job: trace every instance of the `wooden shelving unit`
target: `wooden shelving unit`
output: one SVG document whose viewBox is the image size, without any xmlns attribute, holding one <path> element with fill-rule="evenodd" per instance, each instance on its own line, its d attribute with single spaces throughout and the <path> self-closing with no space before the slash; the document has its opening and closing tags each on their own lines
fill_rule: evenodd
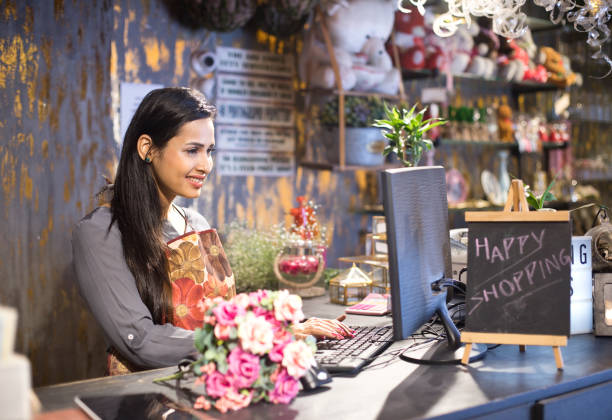
<svg viewBox="0 0 612 420">
<path fill-rule="evenodd" d="M 338 63 L 337 63 L 331 38 L 322 13 L 319 7 L 316 7 L 312 31 L 317 25 L 320 29 L 330 60 L 331 65 L 335 76 L 336 88 L 331 90 L 316 88 L 308 88 L 302 91 L 308 95 L 313 93 L 326 94 L 331 94 L 338 97 L 338 125 L 339 137 L 338 141 L 339 151 L 339 160 L 338 164 L 325 162 L 318 162 L 300 161 L 299 165 L 307 168 L 337 171 L 374 170 L 386 169 L 389 166 L 354 166 L 346 165 L 346 136 L 345 125 L 346 121 L 345 112 L 345 96 L 376 97 L 396 101 L 405 101 L 405 95 L 403 83 L 403 78 L 400 82 L 398 95 L 392 95 L 375 92 L 347 91 L 343 89 Z M 395 57 L 396 68 L 400 71 L 397 48 L 394 47 L 393 53 Z M 391 36 L 393 40 L 394 35 L 392 32 Z M 311 80 L 307 75 L 306 79 Z M 309 104 L 308 99 L 305 103 Z"/>
</svg>

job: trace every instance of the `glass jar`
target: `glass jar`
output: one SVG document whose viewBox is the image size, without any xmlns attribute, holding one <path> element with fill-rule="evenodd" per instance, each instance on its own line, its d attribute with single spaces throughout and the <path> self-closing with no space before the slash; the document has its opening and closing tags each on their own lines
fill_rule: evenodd
<svg viewBox="0 0 612 420">
<path fill-rule="evenodd" d="M 325 254 L 326 248 L 310 241 L 299 241 L 287 243 L 275 259 L 274 270 L 279 282 L 279 288 L 289 290 L 300 295 L 307 294 L 310 296 L 325 294 L 324 289 L 314 291 L 312 289 L 321 277 L 325 267 Z"/>
</svg>

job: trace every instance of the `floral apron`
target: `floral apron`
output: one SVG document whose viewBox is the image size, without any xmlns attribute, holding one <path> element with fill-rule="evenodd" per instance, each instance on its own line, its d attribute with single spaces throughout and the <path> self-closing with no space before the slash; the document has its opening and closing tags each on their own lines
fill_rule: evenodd
<svg viewBox="0 0 612 420">
<path fill-rule="evenodd" d="M 204 298 L 221 296 L 227 299 L 236 295 L 234 277 L 216 230 L 211 229 L 199 232 L 189 232 L 169 241 L 167 253 L 168 257 L 169 277 L 172 287 L 173 325 L 186 329 L 192 330 L 203 325 L 203 313 L 198 306 L 198 302 Z M 109 351 L 107 371 L 110 376 L 130 373 L 140 370 L 130 363 L 111 347 Z"/>
</svg>

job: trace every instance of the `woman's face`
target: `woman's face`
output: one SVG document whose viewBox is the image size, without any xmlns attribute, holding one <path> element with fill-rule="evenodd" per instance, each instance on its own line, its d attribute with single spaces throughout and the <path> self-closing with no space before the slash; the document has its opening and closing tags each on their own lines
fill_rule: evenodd
<svg viewBox="0 0 612 420">
<path fill-rule="evenodd" d="M 165 147 L 154 154 L 151 162 L 162 200 L 169 204 L 177 195 L 189 198 L 195 198 L 200 196 L 202 186 L 206 178 L 212 170 L 213 166 L 212 154 L 215 144 L 213 123 L 211 117 L 188 122 L 181 127 L 176 135 L 169 140 Z"/>
</svg>

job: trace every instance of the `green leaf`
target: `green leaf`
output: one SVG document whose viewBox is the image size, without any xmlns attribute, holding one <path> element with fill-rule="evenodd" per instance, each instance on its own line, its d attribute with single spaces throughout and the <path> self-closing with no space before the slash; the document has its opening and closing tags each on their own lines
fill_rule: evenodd
<svg viewBox="0 0 612 420">
<path fill-rule="evenodd" d="M 197 328 L 194 332 L 194 344 L 196 348 L 200 353 L 204 352 L 205 345 L 204 343 L 205 333 L 202 328 Z"/>
<path fill-rule="evenodd" d="M 531 205 L 534 209 L 538 209 L 541 208 L 539 204 L 537 199 L 532 195 L 534 194 L 529 194 L 526 198 L 527 201 L 529 205 Z"/>
<path fill-rule="evenodd" d="M 556 197 L 550 191 L 546 191 L 542 196 L 541 198 L 542 202 L 548 201 L 552 201 L 556 199 Z"/>
</svg>

